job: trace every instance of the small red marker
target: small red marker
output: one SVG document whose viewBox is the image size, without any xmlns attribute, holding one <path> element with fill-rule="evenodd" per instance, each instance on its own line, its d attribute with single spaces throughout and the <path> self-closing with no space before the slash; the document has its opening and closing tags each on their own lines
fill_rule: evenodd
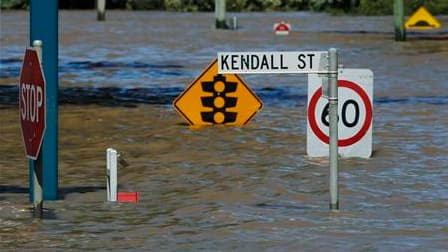
<svg viewBox="0 0 448 252">
<path fill-rule="evenodd" d="M 274 33 L 277 35 L 288 35 L 291 30 L 291 25 L 282 21 L 281 23 L 275 23 L 274 26 Z"/>
<path fill-rule="evenodd" d="M 118 192 L 117 197 L 117 201 L 120 202 L 131 202 L 135 203 L 139 202 L 140 197 L 140 193 L 138 192 Z"/>
</svg>

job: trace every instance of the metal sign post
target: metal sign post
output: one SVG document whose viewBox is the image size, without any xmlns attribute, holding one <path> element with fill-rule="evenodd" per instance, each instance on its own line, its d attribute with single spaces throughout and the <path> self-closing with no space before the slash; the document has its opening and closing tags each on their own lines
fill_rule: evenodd
<svg viewBox="0 0 448 252">
<path fill-rule="evenodd" d="M 42 179 L 42 161 L 41 154 L 39 154 L 38 159 L 34 161 L 34 160 L 30 161 L 34 163 L 34 166 L 32 174 L 33 186 L 33 191 L 34 193 L 33 198 L 34 218 L 42 218 L 43 216 L 43 200 Z"/>
<path fill-rule="evenodd" d="M 395 41 L 405 41 L 406 39 L 406 31 L 404 25 L 404 5 L 403 0 L 394 0 L 393 4 L 394 16 L 395 39 Z"/>
<path fill-rule="evenodd" d="M 34 161 L 34 168 L 32 173 L 34 198 L 33 202 L 34 210 L 34 217 L 37 218 L 42 218 L 43 216 L 43 201 L 42 178 L 42 156 L 41 152 L 40 152 L 36 161 Z M 33 46 L 36 51 L 38 56 L 39 62 L 42 66 L 42 41 L 38 40 L 34 40 L 36 41 L 33 41 Z"/>
<path fill-rule="evenodd" d="M 105 17 L 106 13 L 105 14 L 106 8 L 106 0 L 98 0 L 96 1 L 97 13 L 97 21 L 105 21 Z"/>
<path fill-rule="evenodd" d="M 38 218 L 42 218 L 42 206 L 43 202 L 42 189 L 42 161 L 41 148 L 46 127 L 46 98 L 45 94 L 46 88 L 46 83 L 42 68 L 42 41 L 36 39 L 33 43 L 34 49 L 26 49 L 20 74 L 19 87 L 19 113 L 20 123 L 25 149 L 26 155 L 29 160 L 30 168 L 29 174 L 30 184 L 30 198 L 34 208 L 34 216 Z"/>
<path fill-rule="evenodd" d="M 337 112 L 338 106 L 338 54 L 336 48 L 331 48 L 327 51 L 305 51 L 283 52 L 218 52 L 218 74 L 254 74 L 291 73 L 296 74 L 301 73 L 305 74 L 314 73 L 327 76 L 329 83 L 328 94 L 324 93 L 323 96 L 329 100 L 329 124 L 330 146 L 329 150 L 330 172 L 329 186 L 330 196 L 330 210 L 339 210 L 338 187 L 338 118 Z"/>
<path fill-rule="evenodd" d="M 46 200 L 56 200 L 58 197 L 58 0 L 30 0 L 30 43 L 37 39 L 41 40 L 45 47 L 42 53 L 42 63 L 47 87 L 45 91 L 47 100 L 46 105 L 46 129 L 43 141 L 41 153 L 41 159 L 43 170 L 43 198 Z M 30 161 L 30 175 L 35 165 Z M 30 188 L 32 188 L 32 176 L 30 176 Z M 30 201 L 33 202 L 32 195 L 30 193 Z"/>
<path fill-rule="evenodd" d="M 330 174 L 329 182 L 330 198 L 330 210 L 339 210 L 338 187 L 338 114 L 338 83 L 338 57 L 337 50 L 334 48 L 328 49 L 329 65 L 328 77 L 329 81 L 329 130 L 330 139 L 329 150 Z"/>
</svg>

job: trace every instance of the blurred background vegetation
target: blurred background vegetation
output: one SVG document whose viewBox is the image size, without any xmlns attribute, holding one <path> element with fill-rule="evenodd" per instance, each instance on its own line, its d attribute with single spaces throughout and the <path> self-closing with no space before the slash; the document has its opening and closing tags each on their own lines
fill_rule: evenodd
<svg viewBox="0 0 448 252">
<path fill-rule="evenodd" d="M 324 11 L 336 14 L 373 15 L 391 15 L 393 12 L 393 0 L 227 0 L 227 10 L 232 12 L 263 11 L 300 11 L 304 10 L 317 11 Z M 214 0 L 107 0 L 107 9 L 147 10 L 184 11 L 214 11 Z M 448 14 L 448 0 L 404 0 L 405 4 L 405 12 L 408 16 L 419 7 L 423 5 L 434 15 L 444 14 Z M 94 9 L 96 0 L 59 0 L 59 5 L 60 9 Z M 28 8 L 28 0 L 0 0 L 1 9 L 24 9 Z"/>
</svg>

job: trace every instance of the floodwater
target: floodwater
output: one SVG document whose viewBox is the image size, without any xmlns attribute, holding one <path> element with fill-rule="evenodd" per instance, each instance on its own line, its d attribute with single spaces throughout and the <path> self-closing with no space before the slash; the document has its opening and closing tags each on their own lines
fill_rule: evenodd
<svg viewBox="0 0 448 252">
<path fill-rule="evenodd" d="M 105 22 L 96 22 L 94 11 L 60 11 L 60 51 L 59 166 L 60 200 L 45 202 L 45 219 L 32 219 L 28 197 L 28 172 L 18 119 L 17 86 L 21 62 L 28 39 L 28 12 L 2 12 L 0 47 L 0 250 L 92 250 L 126 249 L 161 251 L 302 251 L 316 250 L 361 251 L 448 251 L 448 73 L 448 28 L 434 32 L 409 34 L 407 43 L 393 42 L 392 17 L 355 17 L 308 13 L 236 13 L 241 28 L 236 31 L 213 30 L 213 13 L 178 13 L 110 11 Z M 306 156 L 306 128 L 307 80 L 305 75 L 248 75 L 242 76 L 265 103 L 263 109 L 245 127 L 225 127 L 189 128 L 170 103 L 220 51 L 268 51 L 325 50 L 333 46 L 340 50 L 340 63 L 349 68 L 370 68 L 375 74 L 374 90 L 373 155 L 370 159 L 352 158 L 340 160 L 340 212 L 329 212 L 328 163 L 327 158 L 311 158 Z M 119 168 L 119 191 L 138 191 L 142 195 L 139 203 L 107 203 L 105 187 L 105 149 L 115 147 L 129 165 Z M 295 30 L 288 36 L 272 35 L 272 24 L 282 20 L 290 22 Z M 448 16 L 440 16 L 439 21 L 447 28 Z"/>
</svg>

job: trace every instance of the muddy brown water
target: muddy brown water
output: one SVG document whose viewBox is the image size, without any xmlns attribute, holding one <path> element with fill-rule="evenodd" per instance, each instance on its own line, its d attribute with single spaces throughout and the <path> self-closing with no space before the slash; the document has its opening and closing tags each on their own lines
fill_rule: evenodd
<svg viewBox="0 0 448 252">
<path fill-rule="evenodd" d="M 91 250 L 214 251 L 299 251 L 303 250 L 376 251 L 448 251 L 448 93 L 447 89 L 448 37 L 447 28 L 434 32 L 409 34 L 409 42 L 393 43 L 392 17 L 349 17 L 310 13 L 236 13 L 241 27 L 238 31 L 217 31 L 212 29 L 213 13 L 179 13 L 108 11 L 106 22 L 95 22 L 96 14 L 91 11 L 60 11 L 60 70 L 61 104 L 59 112 L 59 166 L 60 200 L 45 202 L 45 218 L 39 221 L 31 218 L 28 196 L 28 170 L 21 139 L 15 90 L 23 52 L 28 40 L 28 12 L 1 12 L 0 73 L 0 250 Z M 340 189 L 341 211 L 335 214 L 328 211 L 328 161 L 306 157 L 306 75 L 245 75 L 245 79 L 266 104 L 246 127 L 214 127 L 195 129 L 187 127 L 170 103 L 215 56 L 218 51 L 325 50 L 330 47 L 340 48 L 340 60 L 346 67 L 371 69 L 375 73 L 374 93 L 373 156 L 369 159 L 341 159 L 340 164 Z M 119 190 L 141 192 L 141 201 L 137 204 L 105 202 L 105 151 L 109 146 L 118 149 L 129 165 L 119 169 Z M 294 30 L 289 36 L 273 36 L 271 24 L 282 20 L 290 21 Z M 440 16 L 442 24 L 448 27 L 448 17 Z"/>
</svg>

